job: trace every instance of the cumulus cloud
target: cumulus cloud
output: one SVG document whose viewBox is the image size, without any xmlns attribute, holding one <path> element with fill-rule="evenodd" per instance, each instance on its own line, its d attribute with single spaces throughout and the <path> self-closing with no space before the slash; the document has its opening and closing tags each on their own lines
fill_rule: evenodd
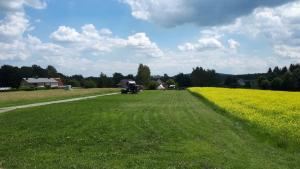
<svg viewBox="0 0 300 169">
<path fill-rule="evenodd" d="M 50 38 L 54 40 L 54 41 L 61 42 L 79 42 L 83 40 L 81 34 L 76 31 L 75 29 L 65 26 L 60 26 L 57 30 L 50 35 Z"/>
<path fill-rule="evenodd" d="M 133 47 L 133 48 L 138 50 L 140 53 L 140 54 L 153 57 L 161 57 L 164 55 L 162 51 L 157 45 L 156 43 L 152 42 L 151 41 L 149 37 L 144 33 L 137 33 L 133 35 L 128 37 L 127 44 L 127 46 Z"/>
<path fill-rule="evenodd" d="M 144 33 L 137 33 L 128 37 L 127 39 L 118 38 L 113 36 L 111 31 L 109 29 L 105 28 L 97 30 L 93 24 L 89 24 L 81 27 L 81 33 L 72 28 L 64 26 L 60 26 L 57 30 L 50 35 L 50 38 L 56 42 L 60 42 L 65 44 L 65 46 L 69 44 L 71 48 L 80 49 L 86 51 L 92 50 L 93 51 L 104 52 L 108 52 L 112 51 L 112 48 L 119 48 L 123 47 L 123 48 L 127 47 L 135 51 L 137 55 L 140 55 L 154 57 L 162 57 L 163 53 L 156 43 L 152 42 L 148 36 Z"/>
<path fill-rule="evenodd" d="M 41 0 L 1 0 L 0 3 L 0 7 L 1 11 L 8 12 L 19 11 L 23 10 L 24 6 L 24 5 L 37 9 L 42 9 L 46 8 L 47 5 L 45 1 Z"/>
<path fill-rule="evenodd" d="M 275 45 L 274 48 L 275 53 L 283 57 L 295 59 L 300 59 L 300 46 L 296 46 L 280 45 Z"/>
<path fill-rule="evenodd" d="M 240 43 L 233 39 L 229 39 L 228 41 L 228 45 L 230 49 L 236 50 L 240 47 Z"/>
<path fill-rule="evenodd" d="M 26 32 L 30 26 L 29 21 L 26 17 L 24 13 L 20 12 L 16 12 L 8 15 L 2 20 L 0 20 L 0 40 L 3 41 L 20 38 L 23 36 L 24 32 Z"/>
<path fill-rule="evenodd" d="M 223 49 L 224 47 L 217 37 L 203 37 L 199 39 L 197 43 L 186 43 L 182 45 L 178 46 L 178 49 L 182 51 L 199 51 L 212 50 Z"/>
<path fill-rule="evenodd" d="M 24 60 L 29 57 L 31 53 L 28 49 L 28 45 L 26 41 L 26 37 L 24 37 L 25 32 L 32 30 L 29 20 L 25 13 L 24 6 L 28 6 L 37 9 L 42 9 L 46 7 L 46 2 L 39 0 L 8 0 L 6 1 L 2 0 L 0 3 L 0 13 L 4 14 L 4 18 L 0 20 L 0 60 L 10 60 L 19 59 Z"/>
<path fill-rule="evenodd" d="M 234 34 L 243 35 L 247 37 L 254 38 L 263 38 L 268 41 L 273 48 L 275 54 L 284 58 L 292 58 L 290 59 L 300 58 L 297 52 L 299 52 L 300 40 L 300 1 L 296 1 L 279 7 L 273 8 L 269 8 L 265 7 L 256 9 L 251 15 L 242 17 L 238 19 L 232 24 L 227 25 L 223 26 L 218 26 L 210 28 L 209 31 L 219 34 Z"/>
<path fill-rule="evenodd" d="M 232 22 L 237 18 L 246 15 L 250 14 L 253 10 L 259 7 L 272 7 L 284 4 L 295 0 L 251 0 L 247 1 L 233 0 L 170 0 L 163 0 L 165 1 L 157 0 L 120 0 L 124 3 L 128 4 L 131 8 L 133 16 L 139 19 L 150 21 L 157 23 L 164 26 L 175 26 L 187 23 L 194 23 L 201 26 L 210 26 L 226 24 Z"/>
<path fill-rule="evenodd" d="M 18 38 L 21 38 L 25 32 L 30 30 L 33 28 L 31 27 L 30 26 L 30 22 L 24 10 L 24 6 L 29 6 L 37 9 L 41 9 L 46 7 L 46 3 L 44 1 L 38 0 L 10 0 L 8 1 L 0 1 L 0 11 L 6 16 L 1 20 L 0 21 L 0 39 L 1 41 L 5 40 L 9 40 L 13 39 L 14 40 Z"/>
<path fill-rule="evenodd" d="M 4 43 L 0 42 L 0 60 L 12 60 L 17 59 L 24 60 L 29 57 L 30 54 L 28 50 L 27 49 L 27 44 L 22 41 L 16 40 L 10 43 Z"/>
</svg>

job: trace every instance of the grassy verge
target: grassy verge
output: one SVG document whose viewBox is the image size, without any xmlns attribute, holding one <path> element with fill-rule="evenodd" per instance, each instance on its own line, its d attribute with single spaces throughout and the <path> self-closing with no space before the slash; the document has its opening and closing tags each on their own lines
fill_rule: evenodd
<svg viewBox="0 0 300 169">
<path fill-rule="evenodd" d="M 275 147 L 265 142 L 262 142 L 242 128 L 240 124 L 215 111 L 195 97 L 186 91 L 147 91 L 136 95 L 117 95 L 63 104 L 59 104 L 21 110 L 0 114 L 0 163 L 4 169 L 12 169 L 41 168 L 45 169 L 76 168 L 107 168 L 111 169 L 116 168 L 164 168 L 219 168 L 226 169 L 232 168 L 263 169 L 267 168 L 277 169 L 300 168 L 300 154 L 286 151 Z"/>
<path fill-rule="evenodd" d="M 99 94 L 103 94 L 113 92 L 118 92 L 119 90 L 120 89 L 104 88 L 96 88 L 94 89 L 74 89 L 70 91 L 67 91 L 63 89 L 44 90 L 28 91 L 7 92 L 0 92 L 0 108 L 3 107 L 21 105 L 39 102 L 51 101 L 61 99 L 67 99 L 82 96 L 86 96 Z"/>
</svg>

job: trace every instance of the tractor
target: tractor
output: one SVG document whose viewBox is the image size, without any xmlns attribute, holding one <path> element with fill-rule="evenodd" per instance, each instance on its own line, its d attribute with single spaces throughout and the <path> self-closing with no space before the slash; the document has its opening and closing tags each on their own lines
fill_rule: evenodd
<svg viewBox="0 0 300 169">
<path fill-rule="evenodd" d="M 140 90 L 140 88 L 138 84 L 137 86 L 135 81 L 129 81 L 126 83 L 126 87 L 122 89 L 121 88 L 121 93 L 124 94 L 129 94 L 129 93 L 133 94 L 137 94 Z"/>
</svg>

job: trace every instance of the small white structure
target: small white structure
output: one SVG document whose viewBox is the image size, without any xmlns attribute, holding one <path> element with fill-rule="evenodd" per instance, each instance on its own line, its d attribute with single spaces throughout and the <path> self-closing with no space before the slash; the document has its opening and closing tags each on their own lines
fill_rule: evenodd
<svg viewBox="0 0 300 169">
<path fill-rule="evenodd" d="M 0 87 L 0 91 L 8 91 L 12 89 L 11 87 Z"/>
<path fill-rule="evenodd" d="M 66 85 L 64 89 L 68 91 L 72 90 L 72 86 L 70 85 Z"/>
<path fill-rule="evenodd" d="M 165 90 L 166 89 L 161 83 L 157 88 L 157 90 Z"/>
<path fill-rule="evenodd" d="M 169 89 L 176 89 L 176 85 L 169 85 Z"/>
</svg>

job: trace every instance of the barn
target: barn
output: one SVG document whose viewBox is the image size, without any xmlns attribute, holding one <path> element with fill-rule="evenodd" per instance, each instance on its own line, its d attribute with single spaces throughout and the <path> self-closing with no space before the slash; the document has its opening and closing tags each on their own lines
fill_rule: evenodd
<svg viewBox="0 0 300 169">
<path fill-rule="evenodd" d="M 63 84 L 60 78 L 23 78 L 20 84 L 20 88 L 45 88 L 43 87 L 56 88 L 63 87 Z"/>
</svg>

